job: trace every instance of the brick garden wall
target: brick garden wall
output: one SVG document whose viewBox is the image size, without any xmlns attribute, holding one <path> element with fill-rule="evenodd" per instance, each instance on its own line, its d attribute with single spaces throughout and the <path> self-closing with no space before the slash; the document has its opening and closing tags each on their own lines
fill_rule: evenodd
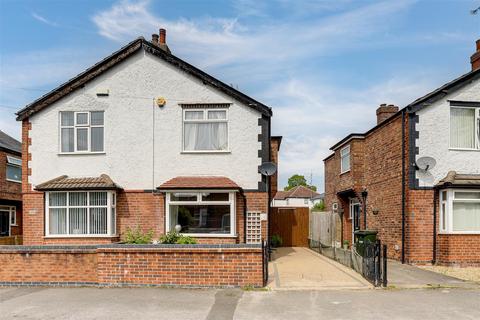
<svg viewBox="0 0 480 320">
<path fill-rule="evenodd" d="M 210 286 L 233 287 L 252 286 L 259 287 L 263 286 L 262 251 L 261 246 L 231 245 L 167 246 L 143 246 L 112 245 L 102 247 L 88 246 L 38 247 L 0 246 L 0 285 L 88 285 L 111 286 L 138 285 L 162 285 L 206 287 Z"/>
</svg>

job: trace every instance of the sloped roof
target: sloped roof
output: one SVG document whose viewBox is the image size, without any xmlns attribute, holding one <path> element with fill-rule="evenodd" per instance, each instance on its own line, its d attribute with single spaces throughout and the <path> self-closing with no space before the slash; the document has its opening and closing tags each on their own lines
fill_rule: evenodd
<svg viewBox="0 0 480 320">
<path fill-rule="evenodd" d="M 175 189 L 241 189 L 235 182 L 230 179 L 226 177 L 220 176 L 180 176 L 169 180 L 156 188 L 160 190 Z"/>
<path fill-rule="evenodd" d="M 304 186 L 297 186 L 287 191 L 278 191 L 274 198 L 276 200 L 283 200 L 289 198 L 305 198 L 312 199 L 317 197 L 321 195 L 320 194 Z"/>
<path fill-rule="evenodd" d="M 446 177 L 442 179 L 437 183 L 436 187 L 444 187 L 442 188 L 451 187 L 480 187 L 480 174 L 459 174 L 455 171 L 449 171 Z"/>
<path fill-rule="evenodd" d="M 0 149 L 2 150 L 11 152 L 20 155 L 21 153 L 21 142 L 20 142 L 7 134 L 0 130 Z"/>
<path fill-rule="evenodd" d="M 215 78 L 168 52 L 141 37 L 139 37 L 122 48 L 94 65 L 33 102 L 17 112 L 17 120 L 20 121 L 38 112 L 43 109 L 79 88 L 83 87 L 87 83 L 119 63 L 127 59 L 140 50 L 144 50 L 160 58 L 181 70 L 201 80 L 205 85 L 209 85 L 267 116 L 271 116 L 272 112 L 271 108 L 246 95 L 232 87 Z"/>
<path fill-rule="evenodd" d="M 361 139 L 377 129 L 388 123 L 404 112 L 412 113 L 429 106 L 434 102 L 470 83 L 479 79 L 480 77 L 480 69 L 476 69 L 464 74 L 421 97 L 415 100 L 403 108 L 386 120 L 373 127 L 364 133 L 353 133 L 348 135 L 333 145 L 330 150 L 334 151 L 345 144 L 353 138 L 359 138 Z M 331 157 L 333 153 L 324 159 L 324 161 Z"/>
<path fill-rule="evenodd" d="M 35 190 L 42 191 L 65 190 L 107 190 L 122 189 L 117 184 L 113 182 L 111 178 L 107 174 L 103 174 L 98 177 L 82 177 L 70 178 L 65 175 L 61 176 L 40 184 L 35 187 Z"/>
</svg>

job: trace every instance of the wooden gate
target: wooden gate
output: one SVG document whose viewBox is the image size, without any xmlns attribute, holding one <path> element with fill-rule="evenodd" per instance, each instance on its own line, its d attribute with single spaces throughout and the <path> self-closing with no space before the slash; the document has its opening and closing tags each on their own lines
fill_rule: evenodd
<svg viewBox="0 0 480 320">
<path fill-rule="evenodd" d="M 271 217 L 270 223 L 271 227 L 271 231 L 270 235 L 278 235 L 282 238 L 283 242 L 282 246 L 287 247 L 308 247 L 309 225 L 309 208 L 303 207 L 296 208 L 271 208 Z"/>
</svg>

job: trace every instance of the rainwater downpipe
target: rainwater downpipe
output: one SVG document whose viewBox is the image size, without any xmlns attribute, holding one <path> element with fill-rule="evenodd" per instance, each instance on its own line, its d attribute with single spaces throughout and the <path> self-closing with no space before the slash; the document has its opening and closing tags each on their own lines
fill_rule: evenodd
<svg viewBox="0 0 480 320">
<path fill-rule="evenodd" d="M 436 262 L 437 248 L 437 227 L 436 229 L 437 223 L 437 209 L 438 195 L 437 191 L 438 191 L 435 187 L 433 190 L 434 194 L 433 195 L 433 246 L 432 250 L 433 254 L 432 259 L 432 264 L 433 266 Z"/>
<path fill-rule="evenodd" d="M 405 173 L 406 166 L 405 159 L 406 154 L 405 145 L 405 109 L 402 113 L 402 220 L 401 243 L 402 248 L 401 257 L 401 261 L 403 265 L 405 262 L 405 211 L 406 191 L 405 184 L 406 180 Z"/>
</svg>

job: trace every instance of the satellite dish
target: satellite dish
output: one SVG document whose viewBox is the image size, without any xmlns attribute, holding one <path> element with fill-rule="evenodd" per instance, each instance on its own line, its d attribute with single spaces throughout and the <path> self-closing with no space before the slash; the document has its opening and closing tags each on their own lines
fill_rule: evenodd
<svg viewBox="0 0 480 320">
<path fill-rule="evenodd" d="M 423 157 L 420 157 L 420 158 L 416 160 L 416 165 L 419 170 L 427 171 L 434 168 L 436 164 L 436 160 L 434 158 L 427 156 Z"/>
<path fill-rule="evenodd" d="M 259 171 L 262 175 L 269 176 L 273 175 L 277 170 L 277 168 L 275 164 L 271 162 L 263 162 L 259 168 Z"/>
</svg>

